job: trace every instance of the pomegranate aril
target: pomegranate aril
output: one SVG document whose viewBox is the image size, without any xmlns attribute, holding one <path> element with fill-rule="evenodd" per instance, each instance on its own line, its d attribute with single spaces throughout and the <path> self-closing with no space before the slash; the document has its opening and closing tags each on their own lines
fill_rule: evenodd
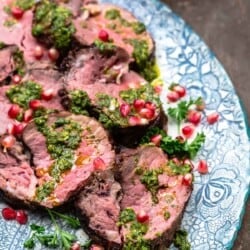
<svg viewBox="0 0 250 250">
<path fill-rule="evenodd" d="M 96 170 L 104 170 L 106 169 L 106 165 L 104 161 L 101 157 L 96 157 L 98 158 L 95 158 L 93 162 L 94 168 Z"/>
<path fill-rule="evenodd" d="M 59 57 L 60 56 L 59 51 L 55 48 L 50 48 L 48 52 L 48 55 L 51 61 L 56 61 Z"/>
<path fill-rule="evenodd" d="M 19 224 L 23 225 L 27 223 L 28 219 L 28 217 L 25 211 L 21 210 L 18 210 L 16 213 L 16 220 Z"/>
<path fill-rule="evenodd" d="M 134 126 L 142 124 L 141 123 L 141 119 L 140 118 L 135 116 L 131 116 L 131 118 L 130 116 L 128 121 L 129 125 Z"/>
<path fill-rule="evenodd" d="M 211 114 L 207 116 L 207 122 L 211 125 L 217 122 L 219 118 L 219 114 L 216 112 L 212 113 Z"/>
<path fill-rule="evenodd" d="M 43 57 L 44 53 L 44 49 L 40 46 L 36 46 L 34 49 L 34 50 L 33 54 L 34 52 L 34 57 L 39 60 Z"/>
<path fill-rule="evenodd" d="M 31 120 L 32 120 L 33 116 L 33 110 L 31 109 L 29 109 L 25 111 L 24 114 L 23 121 L 27 123 L 28 122 Z"/>
<path fill-rule="evenodd" d="M 182 134 L 183 134 L 185 138 L 190 138 L 193 134 L 195 129 L 193 125 L 189 124 L 191 125 L 186 125 L 183 127 L 182 128 Z"/>
<path fill-rule="evenodd" d="M 16 219 L 16 216 L 17 214 L 15 210 L 9 207 L 5 207 L 7 208 L 2 209 L 2 215 L 5 220 L 12 220 Z"/>
<path fill-rule="evenodd" d="M 17 124 L 15 124 L 13 125 L 12 134 L 14 135 L 18 135 L 22 134 L 22 133 L 24 129 L 25 125 L 21 123 Z"/>
<path fill-rule="evenodd" d="M 147 108 L 142 108 L 139 112 L 140 116 L 142 117 L 150 120 L 150 119 L 154 118 L 155 114 L 155 110 L 154 110 Z"/>
<path fill-rule="evenodd" d="M 180 98 L 179 94 L 177 92 L 173 91 L 169 91 L 167 95 L 167 99 L 171 102 L 175 102 L 179 100 Z"/>
<path fill-rule="evenodd" d="M 104 30 L 100 30 L 98 36 L 99 39 L 105 42 L 108 42 L 109 40 L 109 36 L 108 32 Z"/>
<path fill-rule="evenodd" d="M 41 101 L 36 99 L 32 100 L 29 102 L 29 107 L 34 110 L 38 109 L 38 108 L 42 107 Z"/>
<path fill-rule="evenodd" d="M 151 109 L 154 110 L 156 109 L 156 105 L 154 103 L 147 101 L 145 104 L 145 108 Z"/>
<path fill-rule="evenodd" d="M 193 177 L 191 173 L 188 173 L 184 175 L 182 180 L 182 184 L 186 186 L 190 186 L 192 183 Z"/>
<path fill-rule="evenodd" d="M 187 120 L 195 125 L 198 125 L 200 123 L 201 119 L 201 113 L 195 110 L 190 110 L 188 111 Z"/>
<path fill-rule="evenodd" d="M 46 89 L 48 90 L 43 90 L 42 95 L 41 93 L 41 98 L 46 101 L 48 101 L 52 99 L 55 95 L 55 93 L 53 89 Z"/>
<path fill-rule="evenodd" d="M 12 78 L 13 83 L 15 84 L 19 84 L 20 83 L 22 79 L 20 75 L 14 75 Z"/>
<path fill-rule="evenodd" d="M 8 116 L 13 119 L 15 119 L 20 115 L 22 110 L 19 105 L 15 104 L 13 104 L 10 108 L 8 112 Z"/>
<path fill-rule="evenodd" d="M 179 85 L 176 85 L 173 87 L 173 91 L 178 93 L 179 97 L 181 98 L 185 96 L 186 94 L 186 90 L 183 86 Z"/>
<path fill-rule="evenodd" d="M 73 244 L 70 249 L 71 250 L 81 250 L 81 245 L 77 242 L 73 243 Z"/>
<path fill-rule="evenodd" d="M 10 135 L 6 135 L 1 141 L 1 145 L 6 149 L 7 148 L 11 148 L 14 144 L 16 140 L 14 136 Z"/>
<path fill-rule="evenodd" d="M 157 146 L 159 146 L 161 142 L 162 138 L 162 135 L 161 134 L 157 134 L 157 135 L 152 136 L 150 140 L 151 142 Z"/>
<path fill-rule="evenodd" d="M 136 218 L 138 222 L 143 223 L 149 220 L 149 215 L 143 210 L 140 211 L 140 212 L 136 214 Z"/>
<path fill-rule="evenodd" d="M 146 102 L 142 99 L 136 99 L 135 101 L 134 99 L 133 105 L 135 109 L 135 110 L 139 111 L 140 110 L 144 107 L 145 103 Z"/>
<path fill-rule="evenodd" d="M 123 103 L 122 105 L 121 103 L 120 109 L 120 113 L 122 117 L 127 117 L 130 112 L 130 108 L 129 104 Z"/>
<path fill-rule="evenodd" d="M 17 19 L 21 19 L 24 13 L 24 12 L 25 11 L 20 8 L 16 6 L 13 6 L 11 9 L 11 13 L 14 18 Z"/>
<path fill-rule="evenodd" d="M 200 174 L 207 174 L 208 172 L 208 166 L 206 161 L 204 160 L 200 160 L 198 164 L 198 165 L 197 169 Z"/>
</svg>

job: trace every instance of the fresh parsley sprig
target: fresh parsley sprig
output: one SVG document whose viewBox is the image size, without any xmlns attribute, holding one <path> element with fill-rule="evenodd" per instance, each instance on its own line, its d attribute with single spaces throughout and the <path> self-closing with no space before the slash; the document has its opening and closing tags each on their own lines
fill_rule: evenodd
<svg viewBox="0 0 250 250">
<path fill-rule="evenodd" d="M 181 141 L 177 139 L 172 138 L 171 136 L 167 135 L 165 131 L 161 129 L 155 127 L 150 129 L 149 130 L 141 139 L 141 144 L 143 144 L 150 143 L 150 139 L 153 135 L 160 134 L 162 135 L 162 139 L 160 145 L 160 146 L 165 153 L 167 153 L 169 157 L 173 157 L 194 159 L 203 144 L 204 144 L 205 140 L 205 134 L 203 133 L 198 133 L 193 141 L 189 143 L 188 141 Z"/>
<path fill-rule="evenodd" d="M 179 126 L 180 128 L 180 123 L 186 119 L 187 115 L 189 110 L 192 105 L 198 105 L 196 106 L 202 105 L 203 101 L 201 97 L 200 97 L 195 100 L 184 101 L 180 101 L 177 105 L 177 107 L 171 108 L 173 107 L 168 108 L 168 115 L 172 118 L 177 121 L 178 128 Z"/>
<path fill-rule="evenodd" d="M 55 229 L 53 232 L 49 233 L 46 232 L 45 227 L 34 224 L 29 225 L 31 229 L 31 234 L 30 238 L 25 241 L 24 244 L 24 248 L 31 249 L 35 247 L 36 242 L 40 242 L 40 244 L 49 248 L 55 248 L 59 247 L 64 250 L 69 250 L 74 242 L 77 240 L 76 236 L 66 231 L 61 228 L 60 227 L 56 221 L 56 217 L 58 217 L 62 219 L 70 226 L 75 229 L 79 227 L 80 223 L 78 219 L 71 216 L 65 215 L 53 210 L 47 209 L 47 211 L 50 217 L 52 222 Z"/>
</svg>

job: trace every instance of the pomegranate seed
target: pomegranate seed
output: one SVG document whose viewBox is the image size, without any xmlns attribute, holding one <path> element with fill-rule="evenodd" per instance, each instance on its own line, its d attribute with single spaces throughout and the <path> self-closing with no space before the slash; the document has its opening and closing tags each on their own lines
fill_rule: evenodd
<svg viewBox="0 0 250 250">
<path fill-rule="evenodd" d="M 169 91 L 167 95 L 167 99 L 171 102 L 175 102 L 179 100 L 180 97 L 178 93 L 174 91 Z"/>
<path fill-rule="evenodd" d="M 25 124 L 20 123 L 18 124 L 14 124 L 13 127 L 12 134 L 15 135 L 20 135 L 23 131 L 25 126 L 23 125 Z"/>
<path fill-rule="evenodd" d="M 71 250 L 81 250 L 81 247 L 79 243 L 77 242 L 73 243 L 73 244 L 70 249 Z"/>
<path fill-rule="evenodd" d="M 201 119 L 201 113 L 195 110 L 189 110 L 187 117 L 187 120 L 195 125 L 198 125 L 200 123 Z"/>
<path fill-rule="evenodd" d="M 186 138 L 190 138 L 192 136 L 195 129 L 193 125 L 189 124 L 191 125 L 186 125 L 182 128 L 182 132 L 185 137 Z"/>
<path fill-rule="evenodd" d="M 178 93 L 179 97 L 181 98 L 185 96 L 186 94 L 186 90 L 183 86 L 179 85 L 176 85 L 173 87 L 173 91 Z"/>
<path fill-rule="evenodd" d="M 142 108 L 139 112 L 140 116 L 142 117 L 150 120 L 151 119 L 155 116 L 155 110 L 150 109 L 146 108 Z"/>
<path fill-rule="evenodd" d="M 42 47 L 40 46 L 36 46 L 34 50 L 34 57 L 39 60 L 43 57 L 44 53 L 44 51 Z"/>
<path fill-rule="evenodd" d="M 219 114 L 216 112 L 213 113 L 207 116 L 207 122 L 211 125 L 217 122 L 219 118 Z"/>
<path fill-rule="evenodd" d="M 109 36 L 108 32 L 104 30 L 100 30 L 98 35 L 99 39 L 105 42 L 108 42 L 109 40 Z"/>
<path fill-rule="evenodd" d="M 29 107 L 34 110 L 38 109 L 38 108 L 42 107 L 41 101 L 36 99 L 32 100 L 29 102 Z"/>
<path fill-rule="evenodd" d="M 134 100 L 133 105 L 134 107 L 137 111 L 141 110 L 144 106 L 145 105 L 145 101 L 142 99 L 136 99 L 138 100 Z"/>
<path fill-rule="evenodd" d="M 14 6 L 11 8 L 11 13 L 14 18 L 17 19 L 21 19 L 24 13 L 24 12 L 21 8 Z"/>
<path fill-rule="evenodd" d="M 198 164 L 198 165 L 197 169 L 200 174 L 207 174 L 208 172 L 208 166 L 206 161 L 204 160 L 200 160 Z"/>
<path fill-rule="evenodd" d="M 122 105 L 121 103 L 120 109 L 120 113 L 122 117 L 127 117 L 130 112 L 130 108 L 129 104 L 123 103 Z"/>
<path fill-rule="evenodd" d="M 7 208 L 2 209 L 2 215 L 5 220 L 12 220 L 16 219 L 16 216 L 17 214 L 15 210 L 9 207 L 5 207 Z"/>
<path fill-rule="evenodd" d="M 15 84 L 19 84 L 20 83 L 22 79 L 20 75 L 14 75 L 12 78 L 13 83 Z"/>
<path fill-rule="evenodd" d="M 145 108 L 152 109 L 152 110 L 156 110 L 156 105 L 153 103 L 149 101 L 148 100 L 145 104 Z"/>
<path fill-rule="evenodd" d="M 161 134 L 157 134 L 157 135 L 152 136 L 150 140 L 151 142 L 157 146 L 159 146 L 161 142 L 162 136 Z"/>
<path fill-rule="evenodd" d="M 8 115 L 10 118 L 15 119 L 19 116 L 17 115 L 20 115 L 22 110 L 19 105 L 15 104 L 13 104 L 8 111 Z"/>
<path fill-rule="evenodd" d="M 96 157 L 98 158 L 95 158 L 93 162 L 94 168 L 96 170 L 104 170 L 106 169 L 106 165 L 104 161 L 101 157 Z"/>
<path fill-rule="evenodd" d="M 50 48 L 48 52 L 48 55 L 51 61 L 56 61 L 59 57 L 60 56 L 59 51 L 55 48 Z"/>
<path fill-rule="evenodd" d="M 19 224 L 23 224 L 22 225 L 27 223 L 28 219 L 28 217 L 25 211 L 21 210 L 18 210 L 16 214 L 16 220 Z"/>
<path fill-rule="evenodd" d="M 141 123 L 141 119 L 140 118 L 135 116 L 131 116 L 131 118 L 130 116 L 128 121 L 129 125 L 134 126 L 142 124 Z"/>
<path fill-rule="evenodd" d="M 6 149 L 7 148 L 11 148 L 14 144 L 16 140 L 14 136 L 10 135 L 6 135 L 1 141 L 1 145 Z"/>
<path fill-rule="evenodd" d="M 136 218 L 138 222 L 143 223 L 149 220 L 149 215 L 143 210 L 141 210 L 138 214 L 137 212 Z"/>
<path fill-rule="evenodd" d="M 90 250 L 103 250 L 104 248 L 98 245 L 94 244 L 92 244 L 90 248 Z"/>
<path fill-rule="evenodd" d="M 187 173 L 187 175 L 186 173 L 184 177 L 183 175 L 182 184 L 186 186 L 190 186 L 192 183 L 193 177 L 191 173 Z"/>
<path fill-rule="evenodd" d="M 160 94 L 162 90 L 162 86 L 160 85 L 158 85 L 154 87 L 154 91 L 158 94 Z"/>
<path fill-rule="evenodd" d="M 53 89 L 46 89 L 48 90 L 44 90 L 41 95 L 41 98 L 46 101 L 48 101 L 52 99 L 55 95 L 55 93 Z"/>
<path fill-rule="evenodd" d="M 33 112 L 33 110 L 31 109 L 27 109 L 29 110 L 26 110 L 24 114 L 24 118 L 23 121 L 27 123 L 31 120 L 32 120 Z"/>
</svg>

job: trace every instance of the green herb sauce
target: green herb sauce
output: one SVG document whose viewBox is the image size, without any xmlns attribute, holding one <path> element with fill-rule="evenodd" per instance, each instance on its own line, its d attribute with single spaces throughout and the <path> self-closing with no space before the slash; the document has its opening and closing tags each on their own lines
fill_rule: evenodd
<svg viewBox="0 0 250 250">
<path fill-rule="evenodd" d="M 186 231 L 182 230 L 178 230 L 175 234 L 173 244 L 174 242 L 174 246 L 178 248 L 180 250 L 190 250 L 191 248 L 191 246 L 189 242 L 188 243 L 187 235 L 188 235 Z"/>
<path fill-rule="evenodd" d="M 136 173 L 142 176 L 140 178 L 141 183 L 145 185 L 146 188 L 150 191 L 152 196 L 152 200 L 154 203 L 158 203 L 157 192 L 159 188 L 159 185 L 158 176 L 163 173 L 163 169 L 162 168 L 158 168 L 160 169 L 146 170 L 142 169 L 141 174 L 137 171 Z"/>
<path fill-rule="evenodd" d="M 125 236 L 125 243 L 123 249 L 128 250 L 134 250 L 132 249 L 139 250 L 150 250 L 150 246 L 146 240 L 142 237 L 147 233 L 148 229 L 148 225 L 144 223 L 139 223 L 136 218 L 136 214 L 132 208 L 125 208 L 121 213 L 119 219 L 118 225 L 120 226 L 122 225 L 129 229 L 129 233 Z"/>
<path fill-rule="evenodd" d="M 37 188 L 36 193 L 36 198 L 38 201 L 42 201 L 43 200 L 50 195 L 53 191 L 55 187 L 55 181 L 49 181 L 45 183 L 41 186 Z"/>
<path fill-rule="evenodd" d="M 124 42 L 126 42 L 132 45 L 134 49 L 132 55 L 135 60 L 136 65 L 140 74 L 142 74 L 146 80 L 151 81 L 158 77 L 159 73 L 159 70 L 156 64 L 155 60 L 150 60 L 149 49 L 148 44 L 146 40 L 132 39 L 128 39 Z"/>
<path fill-rule="evenodd" d="M 6 19 L 4 22 L 4 26 L 6 27 L 10 27 L 9 28 L 15 25 L 17 22 L 15 19 L 11 18 L 8 18 L 10 19 Z"/>
<path fill-rule="evenodd" d="M 71 42 L 72 37 L 75 32 L 75 28 L 72 22 L 72 13 L 67 9 L 63 7 L 51 2 L 47 0 L 43 0 L 38 3 L 35 9 L 35 15 L 34 13 L 35 21 L 32 28 L 32 32 L 33 36 L 37 37 L 44 36 L 50 38 L 52 41 L 54 46 L 59 49 L 64 49 L 68 48 Z"/>
<path fill-rule="evenodd" d="M 26 67 L 23 55 L 23 52 L 21 50 L 17 49 L 13 52 L 12 56 L 14 61 L 15 69 L 18 75 L 23 76 L 25 73 L 25 65 Z"/>
<path fill-rule="evenodd" d="M 164 219 L 167 220 L 171 217 L 171 215 L 169 211 L 165 211 L 164 214 Z"/>
<path fill-rule="evenodd" d="M 144 24 L 140 22 L 134 22 L 133 24 L 132 22 L 132 27 L 135 33 L 138 35 L 146 31 L 146 28 Z"/>
<path fill-rule="evenodd" d="M 121 17 L 120 12 L 119 10 L 115 9 L 109 9 L 111 10 L 107 10 L 105 14 L 105 18 L 109 19 L 110 20 L 114 20 Z"/>
<path fill-rule="evenodd" d="M 29 105 L 29 102 L 34 99 L 40 99 L 40 96 L 42 91 L 42 87 L 38 84 L 34 82 L 30 81 L 27 81 L 20 84 L 16 85 L 12 87 L 8 90 L 6 91 L 6 95 L 12 103 L 18 104 L 20 106 L 25 109 L 28 109 Z"/>
<path fill-rule="evenodd" d="M 79 90 L 75 90 L 70 92 L 71 105 L 71 109 L 70 111 L 75 114 L 88 115 L 88 113 L 87 109 L 90 105 L 90 101 L 89 97 L 85 91 Z"/>
<path fill-rule="evenodd" d="M 35 119 L 35 123 L 38 129 L 45 137 L 48 151 L 54 161 L 50 169 L 49 174 L 53 177 L 56 182 L 60 181 L 61 174 L 68 170 L 72 168 L 74 160 L 74 151 L 79 145 L 81 141 L 82 128 L 80 124 L 76 122 L 69 119 L 63 118 L 59 118 L 51 125 L 47 125 L 48 116 L 40 116 Z M 45 192 L 44 196 L 39 195 L 44 189 L 47 190 L 47 183 L 38 188 L 37 195 L 37 199 L 43 198 L 49 191 Z M 51 187 L 49 190 L 52 192 L 53 190 Z"/>
<path fill-rule="evenodd" d="M 35 3 L 35 0 L 18 0 L 15 2 L 15 6 L 16 6 L 22 9 L 23 10 L 27 10 L 33 7 Z"/>
<path fill-rule="evenodd" d="M 170 166 L 171 172 L 175 175 L 184 175 L 191 172 L 191 170 L 192 170 L 190 165 L 188 164 L 182 164 L 178 165 L 171 160 L 170 160 L 168 164 L 169 168 Z"/>
<path fill-rule="evenodd" d="M 116 46 L 111 42 L 104 42 L 98 39 L 94 41 L 94 44 L 102 54 L 110 54 L 114 53 Z"/>
<path fill-rule="evenodd" d="M 5 48 L 7 46 L 4 42 L 0 42 L 0 50 Z"/>
</svg>

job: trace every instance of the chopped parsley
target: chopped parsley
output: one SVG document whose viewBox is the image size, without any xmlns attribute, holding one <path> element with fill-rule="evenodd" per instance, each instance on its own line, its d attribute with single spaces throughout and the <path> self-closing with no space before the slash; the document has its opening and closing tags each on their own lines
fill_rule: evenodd
<svg viewBox="0 0 250 250">
<path fill-rule="evenodd" d="M 38 38 L 41 37 L 46 37 L 48 41 L 58 49 L 67 49 L 71 42 L 72 37 L 75 32 L 75 28 L 72 22 L 72 13 L 68 9 L 47 0 L 43 0 L 36 4 L 34 16 L 34 20 L 32 28 L 32 35 Z"/>
<path fill-rule="evenodd" d="M 23 108 L 27 110 L 29 106 L 29 102 L 34 99 L 40 99 L 40 94 L 41 96 L 42 89 L 41 85 L 40 85 L 35 82 L 31 81 L 27 81 L 20 84 L 16 85 L 12 87 L 8 90 L 6 91 L 6 95 L 10 100 L 13 103 L 17 104 Z"/>
<path fill-rule="evenodd" d="M 178 230 L 175 234 L 173 244 L 174 242 L 174 246 L 178 248 L 180 250 L 190 250 L 191 248 L 191 246 L 189 242 L 188 243 L 187 235 L 188 235 L 186 231 L 182 230 Z"/>
</svg>

